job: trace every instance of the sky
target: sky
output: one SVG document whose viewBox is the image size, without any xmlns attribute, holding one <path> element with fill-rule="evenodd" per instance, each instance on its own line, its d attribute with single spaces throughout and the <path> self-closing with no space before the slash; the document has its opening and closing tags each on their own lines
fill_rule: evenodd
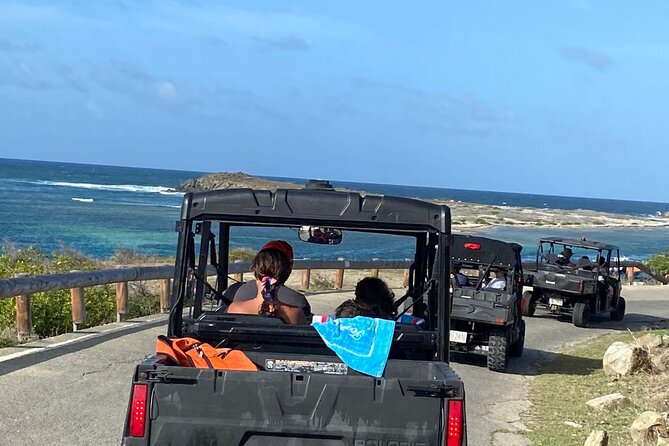
<svg viewBox="0 0 669 446">
<path fill-rule="evenodd" d="M 663 182 L 669 160 L 667 110 L 669 99 L 669 2 L 662 0 L 638 2 L 607 0 L 485 1 L 330 1 L 88 0 L 15 2 L 0 0 L 0 157 L 202 171 L 239 171 L 259 175 L 575 196 L 669 202 L 669 190 Z"/>
</svg>

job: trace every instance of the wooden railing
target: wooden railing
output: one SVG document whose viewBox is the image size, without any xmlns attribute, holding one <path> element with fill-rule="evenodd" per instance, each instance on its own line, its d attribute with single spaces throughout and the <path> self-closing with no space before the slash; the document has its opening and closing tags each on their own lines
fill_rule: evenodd
<svg viewBox="0 0 669 446">
<path fill-rule="evenodd" d="M 160 266 L 139 266 L 87 271 L 75 271 L 67 273 L 31 276 L 21 275 L 11 279 L 0 280 L 0 299 L 15 298 L 17 335 L 20 341 L 30 336 L 32 331 L 32 314 L 31 297 L 33 293 L 70 289 L 73 330 L 76 331 L 86 320 L 85 288 L 100 285 L 115 284 L 117 321 L 121 321 L 128 310 L 128 282 L 155 280 L 159 281 L 160 308 L 163 313 L 169 310 L 169 296 L 171 289 L 171 279 L 174 274 L 174 267 L 168 264 Z M 387 261 L 383 260 L 361 261 L 339 261 L 295 260 L 294 269 L 302 271 L 301 285 L 304 290 L 310 289 L 311 270 L 336 270 L 335 289 L 343 288 L 344 273 L 345 269 L 370 270 L 370 275 L 378 277 L 380 269 L 404 269 L 404 285 L 408 284 L 408 275 L 409 261 Z M 242 281 L 250 269 L 250 261 L 229 264 L 229 272 L 235 280 Z M 216 275 L 212 267 L 208 274 Z"/>
</svg>

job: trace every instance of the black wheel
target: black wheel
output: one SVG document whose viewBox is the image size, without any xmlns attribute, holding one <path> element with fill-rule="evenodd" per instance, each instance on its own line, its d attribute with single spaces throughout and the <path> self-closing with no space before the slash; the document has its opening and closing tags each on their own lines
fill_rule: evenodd
<svg viewBox="0 0 669 446">
<path fill-rule="evenodd" d="M 489 337 L 487 362 L 487 366 L 489 370 L 501 372 L 505 372 L 508 364 L 509 342 L 509 330 L 505 328 L 492 329 Z"/>
<path fill-rule="evenodd" d="M 518 324 L 519 330 L 519 337 L 516 342 L 512 343 L 510 347 L 510 351 L 509 352 L 511 356 L 516 357 L 521 357 L 523 352 L 524 347 L 526 327 L 525 322 L 522 318 Z"/>
<path fill-rule="evenodd" d="M 578 327 L 588 327 L 590 320 L 590 308 L 588 302 L 579 302 L 574 305 L 572 320 L 573 324 Z"/>
<path fill-rule="evenodd" d="M 522 312 L 523 316 L 530 317 L 534 315 L 536 308 L 536 299 L 533 299 L 533 293 L 529 291 L 525 291 L 522 296 Z"/>
<path fill-rule="evenodd" d="M 622 321 L 624 317 L 626 308 L 626 304 L 625 300 L 621 295 L 618 299 L 618 304 L 616 310 L 610 312 L 610 316 L 612 320 L 617 321 Z"/>
</svg>

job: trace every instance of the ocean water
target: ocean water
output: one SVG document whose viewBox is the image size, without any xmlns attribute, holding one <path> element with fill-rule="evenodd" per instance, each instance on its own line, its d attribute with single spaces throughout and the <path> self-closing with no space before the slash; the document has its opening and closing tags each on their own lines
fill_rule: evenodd
<svg viewBox="0 0 669 446">
<path fill-rule="evenodd" d="M 134 249 L 141 253 L 174 256 L 176 243 L 175 222 L 178 217 L 182 194 L 170 191 L 184 180 L 201 176 L 203 172 L 178 171 L 4 159 L 0 159 L 0 241 L 13 243 L 19 247 L 33 245 L 49 253 L 65 246 L 98 258 L 107 258 L 120 248 Z M 562 209 L 587 209 L 633 215 L 652 215 L 669 211 L 669 203 L 659 203 L 463 190 L 345 182 L 331 180 L 334 186 L 370 192 L 421 198 L 449 199 L 475 203 Z M 567 229 L 561 230 L 534 228 L 496 227 L 479 233 L 484 235 L 524 245 L 524 258 L 533 258 L 538 237 L 553 236 L 581 237 L 619 245 L 622 255 L 634 259 L 644 259 L 655 253 L 669 250 L 669 228 L 639 229 Z M 349 233 L 342 244 L 324 249 L 312 245 L 295 243 L 297 257 L 304 258 L 403 259 L 410 255 L 412 248 L 403 238 L 384 236 L 371 239 Z M 268 239 L 278 237 L 296 241 L 296 235 L 289 230 L 257 229 L 239 229 L 233 233 L 233 245 L 257 249 Z M 274 178 L 305 183 L 305 179 Z"/>
</svg>

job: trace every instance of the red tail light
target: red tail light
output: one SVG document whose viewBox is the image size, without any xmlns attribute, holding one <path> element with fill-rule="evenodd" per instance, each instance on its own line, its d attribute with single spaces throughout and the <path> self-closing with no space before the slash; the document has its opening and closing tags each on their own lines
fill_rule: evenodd
<svg viewBox="0 0 669 446">
<path fill-rule="evenodd" d="M 464 246 L 466 249 L 475 250 L 480 250 L 481 246 L 480 244 L 474 243 L 465 243 Z"/>
<path fill-rule="evenodd" d="M 147 411 L 147 404 L 148 384 L 134 384 L 132 398 L 129 424 L 130 436 L 133 437 L 144 437 Z"/>
<path fill-rule="evenodd" d="M 463 400 L 450 400 L 448 403 L 446 434 L 446 446 L 461 446 L 463 437 Z"/>
<path fill-rule="evenodd" d="M 584 292 L 584 282 L 582 281 L 580 281 L 578 289 L 580 294 Z"/>
</svg>

